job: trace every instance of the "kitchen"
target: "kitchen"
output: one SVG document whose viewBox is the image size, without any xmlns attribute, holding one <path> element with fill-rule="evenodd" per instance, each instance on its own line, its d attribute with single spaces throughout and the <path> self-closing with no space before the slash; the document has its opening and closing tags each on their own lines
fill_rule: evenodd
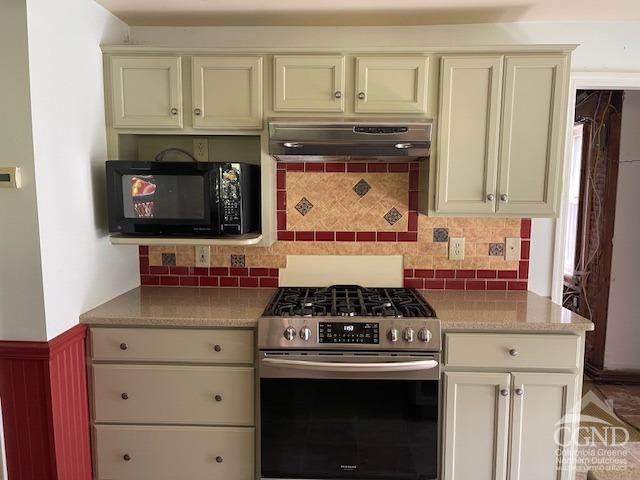
<svg viewBox="0 0 640 480">
<path fill-rule="evenodd" d="M 43 439 L 30 458 L 50 458 L 50 463 L 29 461 L 11 448 L 26 430 L 10 424 L 3 409 L 7 465 L 17 478 L 469 478 L 573 478 L 575 467 L 556 468 L 555 426 L 581 399 L 584 339 L 593 324 L 544 298 L 544 256 L 537 257 L 536 229 L 557 215 L 560 203 L 571 62 L 584 66 L 593 46 L 576 41 L 486 39 L 495 46 L 480 47 L 468 39 L 443 45 L 454 33 L 417 41 L 418 30 L 389 34 L 373 26 L 369 43 L 340 31 L 330 40 L 320 27 L 290 27 L 291 38 L 275 40 L 268 28 L 243 45 L 220 29 L 110 25 L 86 71 L 100 100 L 92 103 L 92 121 L 107 139 L 90 164 L 72 172 L 52 162 L 23 170 L 23 194 L 36 180 L 42 293 L 47 320 L 31 334 L 23 322 L 7 326 L 7 358 L 19 365 L 21 340 L 31 344 L 30 368 L 47 368 L 52 401 L 30 429 Z M 206 221 L 220 228 L 235 225 L 234 215 L 250 220 L 246 231 L 200 235 L 169 231 L 167 227 L 194 227 L 193 218 L 155 222 L 139 217 L 162 212 L 161 174 L 182 175 L 196 164 L 188 156 L 209 164 L 200 177 L 220 180 L 218 202 L 232 209 Z M 34 102 L 56 102 L 34 75 L 52 60 L 35 32 L 29 46 L 34 158 L 57 144 L 48 128 L 58 122 Z M 41 175 L 64 170 L 77 184 L 58 200 Z M 78 246 L 61 229 L 66 204 L 91 221 L 77 222 Z M 210 190 L 191 186 L 180 200 L 207 206 Z M 73 110 L 61 110 L 66 125 L 86 124 Z M 155 161 L 156 173 L 134 171 L 139 162 Z M 122 195 L 135 176 L 142 196 Z M 347 140 L 319 139 L 346 126 Z M 421 420 L 409 428 L 401 414 L 410 410 Z M 365 449 L 369 463 L 357 461 L 354 444 Z M 53 280 L 66 270 L 81 273 L 63 281 Z M 356 419 L 366 438 L 351 437 Z M 114 177 L 105 178 L 105 160 L 112 161 Z M 277 304 L 276 291 L 293 306 Z M 58 308 L 56 294 L 70 300 Z M 274 426 L 289 418 L 285 432 Z M 420 27 L 433 36 L 439 27 Z M 295 429 L 318 426 L 306 435 Z M 99 231 L 99 245 L 88 247 Z M 257 168 L 259 181 L 248 186 Z M 49 444 L 56 454 L 45 456 Z"/>
</svg>

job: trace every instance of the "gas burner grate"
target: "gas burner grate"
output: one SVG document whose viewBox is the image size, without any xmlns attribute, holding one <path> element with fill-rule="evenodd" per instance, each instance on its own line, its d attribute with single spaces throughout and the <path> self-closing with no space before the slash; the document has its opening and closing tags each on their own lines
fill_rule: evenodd
<svg viewBox="0 0 640 480">
<path fill-rule="evenodd" d="M 286 287 L 280 288 L 265 311 L 263 316 L 290 317 L 333 316 L 404 317 L 432 318 L 436 316 L 435 312 L 417 290 L 404 288 L 366 288 L 358 286 L 342 285 L 325 288 L 319 287 Z"/>
</svg>

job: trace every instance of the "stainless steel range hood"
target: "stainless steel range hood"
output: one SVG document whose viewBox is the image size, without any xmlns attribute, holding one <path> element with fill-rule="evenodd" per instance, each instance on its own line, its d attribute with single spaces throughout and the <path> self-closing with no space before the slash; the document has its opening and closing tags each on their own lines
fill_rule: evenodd
<svg viewBox="0 0 640 480">
<path fill-rule="evenodd" d="M 424 119 L 411 120 L 407 119 L 378 119 L 372 120 L 350 119 L 299 119 L 273 119 L 269 121 L 269 153 L 278 160 L 285 161 L 302 160 L 322 160 L 326 157 L 341 157 L 345 160 L 354 160 L 375 159 L 387 161 L 399 160 L 404 161 L 429 157 L 431 141 L 431 121 Z"/>
</svg>

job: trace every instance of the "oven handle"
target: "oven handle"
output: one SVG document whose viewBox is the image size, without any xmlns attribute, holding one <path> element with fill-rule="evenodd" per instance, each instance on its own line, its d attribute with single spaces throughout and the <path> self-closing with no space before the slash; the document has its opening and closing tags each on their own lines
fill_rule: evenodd
<svg viewBox="0 0 640 480">
<path fill-rule="evenodd" d="M 285 367 L 294 369 L 333 372 L 392 372 L 413 371 L 428 370 L 438 367 L 438 362 L 434 359 L 394 362 L 362 363 L 330 362 L 325 362 L 269 358 L 263 358 L 260 362 L 276 367 Z"/>
</svg>

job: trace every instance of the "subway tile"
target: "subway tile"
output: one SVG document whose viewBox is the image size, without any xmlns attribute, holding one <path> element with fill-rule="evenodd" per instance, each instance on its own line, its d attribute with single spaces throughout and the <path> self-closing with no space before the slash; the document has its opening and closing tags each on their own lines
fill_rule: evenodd
<svg viewBox="0 0 640 480">
<path fill-rule="evenodd" d="M 522 240 L 521 243 L 521 259 L 523 260 L 527 259 L 527 261 L 530 257 L 530 240 Z"/>
<path fill-rule="evenodd" d="M 269 269 L 267 268 L 263 268 L 258 267 L 254 268 L 250 268 L 249 271 L 249 275 L 253 277 L 264 276 L 269 276 Z"/>
<path fill-rule="evenodd" d="M 415 277 L 424 278 L 434 278 L 435 274 L 435 270 L 431 269 L 415 269 L 414 271 L 414 275 Z"/>
<path fill-rule="evenodd" d="M 259 286 L 262 288 L 274 288 L 278 287 L 278 278 L 263 277 L 259 279 Z"/>
<path fill-rule="evenodd" d="M 414 231 L 411 231 L 407 232 L 398 232 L 397 236 L 399 242 L 417 242 L 418 236 L 418 232 Z"/>
<path fill-rule="evenodd" d="M 286 223 L 287 214 L 286 216 L 286 211 L 277 211 L 276 215 L 277 217 L 277 230 L 286 230 L 287 226 Z"/>
<path fill-rule="evenodd" d="M 418 191 L 419 189 L 419 173 L 418 171 L 414 171 L 412 170 L 409 175 L 409 190 L 412 191 Z"/>
<path fill-rule="evenodd" d="M 276 201 L 277 199 L 276 206 L 277 210 L 284 211 L 286 211 L 286 191 L 277 191 L 276 196 Z"/>
<path fill-rule="evenodd" d="M 493 279 L 497 278 L 497 271 L 495 270 L 477 270 L 476 275 L 477 279 Z"/>
<path fill-rule="evenodd" d="M 429 279 L 425 280 L 425 284 L 424 288 L 429 289 L 444 289 L 444 282 L 446 282 L 442 279 L 436 280 L 427 280 Z"/>
<path fill-rule="evenodd" d="M 139 270 L 141 275 L 144 275 L 149 274 L 149 257 L 145 256 L 140 256 L 139 259 Z"/>
<path fill-rule="evenodd" d="M 199 285 L 199 281 L 198 277 L 192 276 L 181 276 L 179 277 L 180 281 L 180 286 L 197 286 Z"/>
<path fill-rule="evenodd" d="M 212 276 L 228 276 L 229 274 L 229 268 L 227 267 L 211 267 L 209 271 L 209 275 Z"/>
<path fill-rule="evenodd" d="M 417 191 L 410 191 L 409 194 L 408 208 L 412 211 L 417 211 L 419 206 L 419 192 Z"/>
<path fill-rule="evenodd" d="M 166 275 L 168 276 L 161 276 L 160 279 L 160 285 L 169 286 L 175 286 L 179 285 L 179 277 L 177 276 L 170 276 Z"/>
<path fill-rule="evenodd" d="M 202 276 L 200 277 L 199 278 L 199 283 L 201 287 L 216 287 L 219 285 L 219 281 L 218 277 L 208 277 Z"/>
<path fill-rule="evenodd" d="M 171 266 L 173 267 L 169 267 L 169 274 L 172 275 L 189 275 L 189 267 L 183 266 Z"/>
<path fill-rule="evenodd" d="M 169 272 L 169 267 L 165 266 L 150 266 L 149 269 L 149 273 L 152 275 L 167 275 Z"/>
<path fill-rule="evenodd" d="M 517 290 L 522 291 L 527 290 L 528 286 L 526 281 L 509 281 L 507 287 L 508 290 Z"/>
<path fill-rule="evenodd" d="M 403 282 L 405 288 L 413 288 L 420 289 L 424 288 L 424 280 L 419 278 L 405 278 Z"/>
<path fill-rule="evenodd" d="M 445 289 L 448 290 L 464 290 L 465 288 L 465 280 L 451 279 L 447 279 L 445 282 Z"/>
<path fill-rule="evenodd" d="M 526 261 L 520 261 L 519 265 L 518 276 L 521 279 L 528 279 L 529 269 L 529 261 L 524 260 Z"/>
<path fill-rule="evenodd" d="M 236 277 L 220 277 L 219 282 L 220 286 L 223 287 L 238 287 L 239 285 L 239 279 Z"/>
<path fill-rule="evenodd" d="M 522 219 L 521 224 L 521 231 L 520 235 L 522 239 L 530 239 L 531 233 L 531 219 Z"/>
<path fill-rule="evenodd" d="M 205 276 L 209 275 L 210 269 L 206 267 L 191 267 L 190 270 L 190 274 L 199 276 L 200 275 Z"/>
<path fill-rule="evenodd" d="M 279 269 L 274 268 L 270 268 L 272 269 L 269 269 L 269 276 L 272 277 L 278 278 L 279 276 Z"/>
<path fill-rule="evenodd" d="M 296 162 L 294 163 L 286 163 L 286 170 L 289 171 L 296 172 L 300 172 L 304 171 L 304 163 L 300 163 Z"/>
<path fill-rule="evenodd" d="M 397 240 L 397 236 L 396 232 L 377 232 L 376 235 L 376 241 L 381 242 L 396 242 Z"/>
<path fill-rule="evenodd" d="M 412 269 L 404 269 L 403 272 L 403 277 L 406 278 L 412 278 L 414 275 L 414 270 Z"/>
<path fill-rule="evenodd" d="M 483 280 L 466 280 L 465 287 L 468 290 L 486 290 L 487 281 Z"/>
<path fill-rule="evenodd" d="M 497 278 L 502 279 L 515 279 L 519 276 L 517 271 L 507 270 L 498 270 Z"/>
<path fill-rule="evenodd" d="M 388 167 L 387 163 L 383 162 L 370 162 L 368 163 L 367 164 L 367 171 L 371 173 L 385 173 L 388 171 Z"/>
<path fill-rule="evenodd" d="M 278 161 L 277 160 L 276 165 L 277 170 L 286 170 L 286 163 L 284 162 Z"/>
<path fill-rule="evenodd" d="M 277 190 L 285 190 L 286 188 L 286 172 L 283 170 L 278 170 L 276 174 L 276 184 Z"/>
<path fill-rule="evenodd" d="M 471 270 L 465 269 L 467 270 L 461 269 L 463 270 L 456 270 L 455 275 L 456 273 L 456 278 L 467 279 L 471 279 L 475 278 L 476 274 L 476 270 Z"/>
<path fill-rule="evenodd" d="M 315 236 L 315 232 L 311 231 L 296 231 L 295 234 L 295 240 L 298 241 L 314 241 Z"/>
<path fill-rule="evenodd" d="M 295 237 L 295 233 L 292 231 L 278 231 L 277 234 L 277 240 L 282 241 L 294 241 Z"/>
<path fill-rule="evenodd" d="M 367 170 L 367 164 L 362 162 L 351 162 L 347 164 L 347 172 L 356 172 L 360 173 L 368 171 Z"/>
<path fill-rule="evenodd" d="M 354 232 L 336 232 L 335 237 L 336 235 L 336 241 L 345 241 L 352 242 L 356 240 L 356 233 Z"/>
<path fill-rule="evenodd" d="M 239 281 L 239 286 L 245 288 L 257 288 L 259 284 L 259 279 L 256 277 L 241 277 Z"/>
<path fill-rule="evenodd" d="M 149 255 L 149 247 L 147 246 L 140 246 L 138 247 L 139 255 Z"/>
<path fill-rule="evenodd" d="M 305 172 L 324 172 L 325 170 L 325 166 L 324 162 L 306 162 L 305 165 L 305 169 L 304 167 Z"/>
<path fill-rule="evenodd" d="M 324 231 L 318 231 L 316 232 L 315 233 L 315 237 L 316 241 L 334 241 L 335 239 L 335 234 L 334 232 Z"/>
<path fill-rule="evenodd" d="M 359 241 L 375 241 L 376 239 L 376 232 L 356 232 L 356 240 Z"/>
<path fill-rule="evenodd" d="M 249 274 L 249 269 L 245 267 L 232 267 L 228 270 L 230 270 L 230 275 L 233 276 L 248 276 Z"/>
<path fill-rule="evenodd" d="M 141 285 L 147 286 L 152 285 L 160 285 L 160 277 L 156 275 L 141 275 Z"/>
<path fill-rule="evenodd" d="M 391 173 L 404 173 L 409 171 L 409 168 L 408 163 L 397 163 L 393 162 L 388 164 L 388 172 Z"/>
<path fill-rule="evenodd" d="M 326 163 L 325 167 L 325 171 L 328 172 L 345 172 L 346 168 L 345 163 Z"/>
<path fill-rule="evenodd" d="M 409 211 L 407 215 L 408 219 L 408 231 L 416 231 L 417 233 L 418 227 L 418 213 L 415 211 Z"/>
<path fill-rule="evenodd" d="M 490 280 L 488 281 L 487 282 L 487 290 L 506 290 L 507 285 L 507 281 L 494 280 Z"/>
<path fill-rule="evenodd" d="M 455 278 L 456 272 L 455 270 L 451 269 L 436 269 L 435 272 L 435 278 Z"/>
</svg>

